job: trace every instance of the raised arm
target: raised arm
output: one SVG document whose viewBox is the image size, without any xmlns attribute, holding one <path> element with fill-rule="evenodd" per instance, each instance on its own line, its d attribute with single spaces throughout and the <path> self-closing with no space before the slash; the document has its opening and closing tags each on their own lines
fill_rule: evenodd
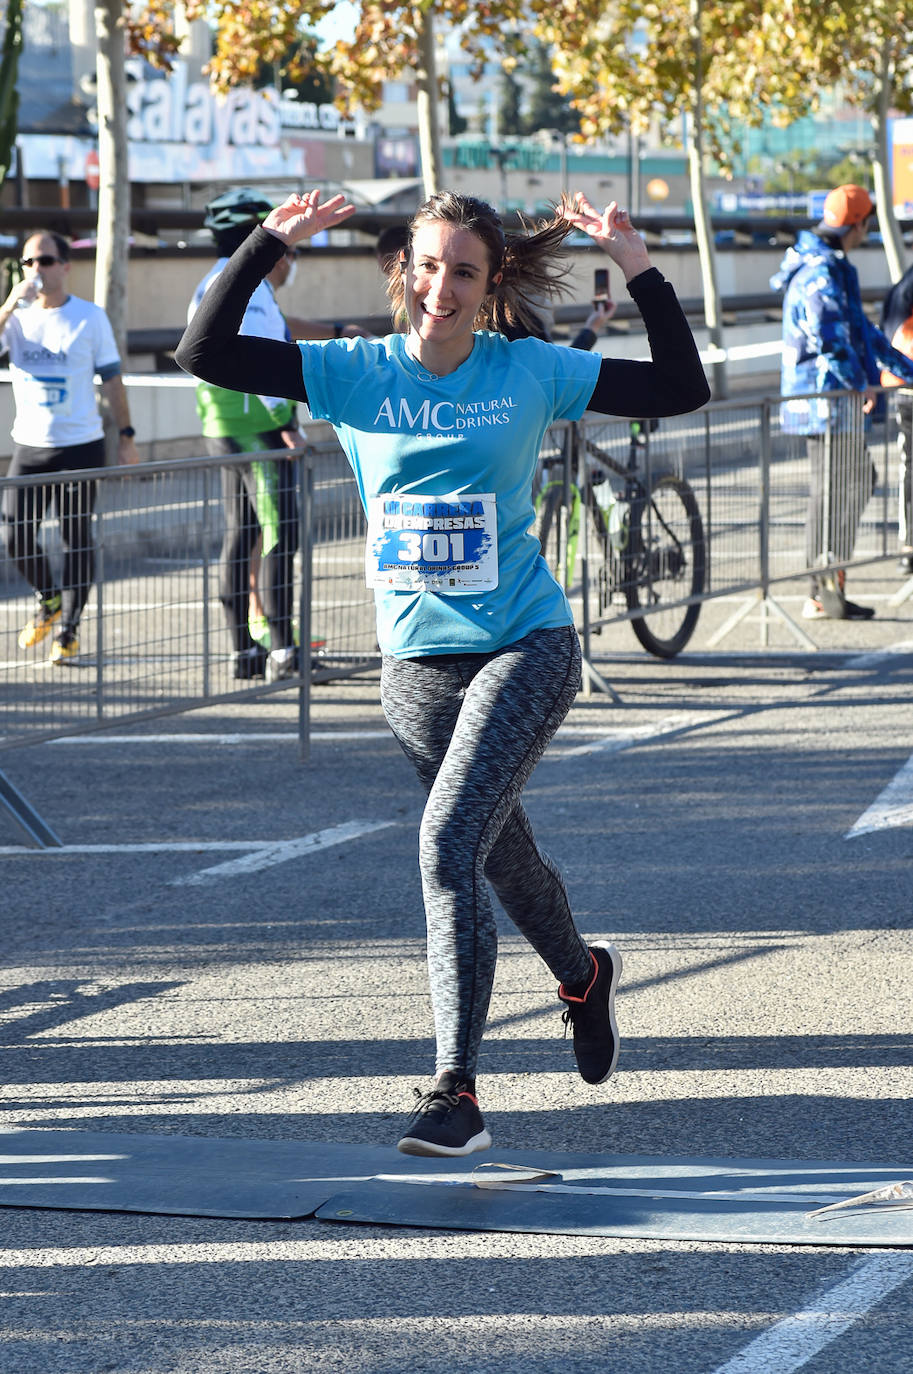
<svg viewBox="0 0 913 1374">
<path fill-rule="evenodd" d="M 651 264 L 644 238 L 634 229 L 626 212 L 613 203 L 599 212 L 580 194 L 564 212 L 569 221 L 589 235 L 623 272 L 628 288 L 644 319 L 652 361 L 640 361 L 604 358 L 588 408 L 599 412 L 635 418 L 651 418 L 692 412 L 708 401 L 711 394 L 690 327 L 673 288 Z"/>
<path fill-rule="evenodd" d="M 258 226 L 237 250 L 206 291 L 175 352 L 175 361 L 187 372 L 200 379 L 225 388 L 241 392 L 285 397 L 303 402 L 307 400 L 301 368 L 301 354 L 294 343 L 238 334 L 241 322 L 254 290 L 275 265 L 284 251 L 281 243 Z"/>
<path fill-rule="evenodd" d="M 260 281 L 268 274 L 288 247 L 344 220 L 355 210 L 338 194 L 322 205 L 317 191 L 302 196 L 293 195 L 266 218 L 264 225 L 253 230 L 206 292 L 175 353 L 175 359 L 184 370 L 205 381 L 236 391 L 283 396 L 306 403 L 307 397 L 301 369 L 301 355 L 295 344 L 238 334 L 249 300 Z"/>
</svg>

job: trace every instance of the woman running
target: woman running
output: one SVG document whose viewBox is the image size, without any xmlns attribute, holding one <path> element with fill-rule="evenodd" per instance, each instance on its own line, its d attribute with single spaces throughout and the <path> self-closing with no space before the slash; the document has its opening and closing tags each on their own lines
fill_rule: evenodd
<svg viewBox="0 0 913 1374">
<path fill-rule="evenodd" d="M 323 203 L 317 190 L 289 197 L 254 230 L 207 292 L 175 355 L 183 369 L 210 383 L 246 392 L 263 390 L 308 404 L 312 415 L 333 424 L 353 471 L 367 519 L 366 579 L 374 589 L 382 664 L 381 697 L 386 719 L 428 794 L 418 840 L 437 1051 L 435 1082 L 419 1099 L 397 1147 L 410 1155 L 464 1155 L 491 1145 L 476 1097 L 477 1062 L 493 983 L 498 942 L 489 883 L 503 908 L 558 981 L 580 1074 L 587 1083 L 602 1083 L 616 1068 L 619 1044 L 613 1004 L 623 962 L 613 944 L 587 943 L 575 926 L 562 876 L 537 845 L 520 799 L 525 783 L 574 701 L 580 683 L 581 655 L 570 605 L 543 558 L 533 533 L 532 483 L 543 434 L 554 421 L 579 419 L 585 410 L 636 418 L 688 413 L 708 401 L 709 391 L 692 334 L 671 286 L 651 264 L 644 241 L 614 202 L 600 213 L 581 194 L 562 202 L 553 220 L 533 234 L 506 234 L 494 209 L 475 198 L 449 192 L 436 193 L 417 211 L 389 293 L 405 331 L 384 338 L 288 343 L 237 335 L 249 297 L 284 252 L 318 232 L 340 226 L 355 210 L 338 194 Z M 653 361 L 617 360 L 528 338 L 509 342 L 499 329 L 528 321 L 527 300 L 555 293 L 567 269 L 558 254 L 573 228 L 587 233 L 621 270 L 646 326 Z"/>
</svg>

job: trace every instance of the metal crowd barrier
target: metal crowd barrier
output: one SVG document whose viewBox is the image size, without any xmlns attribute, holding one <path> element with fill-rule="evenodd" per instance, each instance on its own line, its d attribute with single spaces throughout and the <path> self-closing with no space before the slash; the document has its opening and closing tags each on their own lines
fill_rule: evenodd
<svg viewBox="0 0 913 1374">
<path fill-rule="evenodd" d="M 783 428 L 779 396 L 710 404 L 696 414 L 662 420 L 654 432 L 643 426 L 636 468 L 647 490 L 661 473 L 672 473 L 685 480 L 696 496 L 703 527 L 704 585 L 699 595 L 688 595 L 684 585 L 680 600 L 631 610 L 619 590 L 606 604 L 604 555 L 592 539 L 593 522 L 581 521 L 575 573 L 568 590 L 582 634 L 585 659 L 592 661 L 594 637 L 607 625 L 644 616 L 661 624 L 666 607 L 699 604 L 718 598 L 737 598 L 739 606 L 705 643 L 708 648 L 720 644 L 749 613 L 760 611 L 760 645 L 768 647 L 771 622 L 777 622 L 804 647 L 814 649 L 813 620 L 800 622 L 781 604 L 780 592 L 807 591 L 812 575 L 833 582 L 846 570 L 897 556 L 899 523 L 903 529 L 896 387 L 883 390 L 879 417 L 866 433 L 860 393 L 837 392 L 812 399 L 823 411 L 823 432 L 812 442 Z M 559 432 L 553 431 L 551 457 L 563 452 L 565 490 L 607 507 L 622 497 L 624 482 L 610 467 L 625 464 L 632 443 L 631 422 L 588 415 L 578 426 L 575 443 L 563 442 Z M 608 477 L 612 493 L 585 485 L 610 457 Z M 807 520 L 811 496 L 815 497 L 817 518 L 810 536 Z M 891 601 L 894 605 L 913 594 L 912 578 Z"/>
<path fill-rule="evenodd" d="M 0 556 L 0 750 L 224 702 L 250 701 L 293 686 L 298 689 L 300 748 L 307 755 L 311 691 L 322 683 L 377 667 L 373 596 L 364 586 L 363 568 L 364 520 L 348 465 L 328 426 L 307 426 L 308 446 L 292 459 L 268 454 L 166 461 L 71 475 L 77 484 L 94 483 L 97 497 L 92 522 L 96 561 L 90 596 L 80 624 L 80 655 L 63 665 L 48 661 L 50 638 L 32 649 L 20 649 L 16 637 L 35 609 L 31 591 L 8 556 Z M 782 430 L 779 398 L 713 404 L 693 415 L 663 421 L 654 433 L 646 432 L 638 460 L 648 485 L 657 472 L 672 471 L 685 478 L 695 493 L 703 524 L 705 576 L 697 601 L 734 596 L 745 601 L 713 637 L 716 644 L 759 602 L 803 643 L 815 647 L 811 635 L 777 602 L 778 587 L 809 575 L 814 567 L 805 543 L 806 513 L 812 486 L 821 493 L 821 548 L 833 555 L 835 569 L 856 566 L 895 555 L 897 544 L 896 392 L 886 392 L 887 419 L 872 430 L 867 450 L 860 449 L 861 397 L 838 393 L 826 399 L 828 422 L 821 455 L 811 454 L 805 439 Z M 303 671 L 291 682 L 238 681 L 219 597 L 218 560 L 223 531 L 220 471 L 250 461 L 296 462 L 300 533 L 294 585 Z M 568 466 L 595 449 L 625 461 L 632 437 L 629 422 L 586 416 L 568 444 L 558 427 L 550 442 Z M 597 594 L 600 570 L 591 549 L 588 570 L 570 590 L 589 658 L 600 627 L 634 616 L 621 597 L 602 605 Z M 0 479 L 0 499 L 9 491 L 58 487 L 60 479 Z M 59 514 L 52 511 L 41 536 L 53 564 L 60 556 Z M 841 523 L 848 508 L 858 527 L 852 548 Z M 563 478 L 568 491 L 580 474 L 570 465 Z"/>
<path fill-rule="evenodd" d="M 33 648 L 20 649 L 17 636 L 36 609 L 33 594 L 9 556 L 0 558 L 0 750 L 223 702 L 242 702 L 297 685 L 300 696 L 299 731 L 302 753 L 307 753 L 310 690 L 314 685 L 370 669 L 378 663 L 372 594 L 363 583 L 364 521 L 348 465 L 336 441 L 320 442 L 277 459 L 274 451 L 233 457 L 183 459 L 69 474 L 66 486 L 96 491 L 92 530 L 95 564 L 90 595 L 79 626 L 79 656 L 60 664 L 48 657 L 54 632 Z M 300 662 L 309 669 L 279 683 L 234 678 L 234 656 L 219 596 L 219 554 L 224 529 L 221 470 L 253 462 L 295 462 L 299 528 L 293 580 Z M 60 501 L 52 500 L 40 536 L 52 567 L 61 565 Z M 0 479 L 0 501 L 12 487 L 27 497 L 50 498 L 62 485 L 59 479 Z"/>
</svg>

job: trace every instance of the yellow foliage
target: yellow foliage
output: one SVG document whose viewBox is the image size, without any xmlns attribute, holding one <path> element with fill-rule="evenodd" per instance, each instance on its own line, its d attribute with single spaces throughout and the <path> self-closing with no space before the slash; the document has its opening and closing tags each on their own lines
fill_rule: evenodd
<svg viewBox="0 0 913 1374">
<path fill-rule="evenodd" d="M 339 103 L 355 102 L 371 110 L 379 105 L 383 81 L 417 66 L 420 34 L 425 14 L 462 26 L 469 64 L 478 72 L 491 53 L 485 38 L 533 33 L 552 47 L 557 90 L 571 99 L 586 139 L 630 129 L 643 131 L 657 119 L 676 127 L 683 111 L 694 111 L 700 88 L 708 148 L 724 165 L 732 144 L 723 136 L 734 119 L 754 125 L 769 117 L 783 125 L 814 108 L 822 91 L 838 82 L 860 108 L 875 109 L 883 74 L 890 84 L 892 107 L 905 114 L 913 110 L 913 0 L 701 0 L 699 34 L 693 0 L 456 0 L 359 0 L 357 30 L 353 42 L 340 41 L 316 57 L 308 51 L 292 61 L 289 72 L 299 76 L 311 65 L 322 69 L 335 80 Z M 184 0 L 187 19 L 205 18 L 216 32 L 216 48 L 208 71 L 219 89 L 250 80 L 262 63 L 283 61 L 310 28 L 335 7 L 335 0 Z M 141 0 L 124 6 L 128 47 L 156 65 L 170 67 L 178 51 L 173 0 Z M 512 48 L 502 56 L 506 71 L 517 68 L 518 56 Z"/>
</svg>

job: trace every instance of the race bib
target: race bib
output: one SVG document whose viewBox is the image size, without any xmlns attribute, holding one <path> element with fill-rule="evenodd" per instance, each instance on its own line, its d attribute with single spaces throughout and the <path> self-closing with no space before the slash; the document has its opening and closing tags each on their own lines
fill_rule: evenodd
<svg viewBox="0 0 913 1374">
<path fill-rule="evenodd" d="M 27 404 L 47 410 L 56 415 L 62 416 L 70 414 L 70 398 L 66 377 L 40 376 L 35 374 L 25 373 L 23 376 L 22 387 Z"/>
<path fill-rule="evenodd" d="M 495 494 L 442 495 L 380 495 L 369 499 L 365 567 L 367 587 L 404 591 L 427 591 L 450 595 L 472 595 L 496 589 L 498 580 L 497 515 Z"/>
</svg>

